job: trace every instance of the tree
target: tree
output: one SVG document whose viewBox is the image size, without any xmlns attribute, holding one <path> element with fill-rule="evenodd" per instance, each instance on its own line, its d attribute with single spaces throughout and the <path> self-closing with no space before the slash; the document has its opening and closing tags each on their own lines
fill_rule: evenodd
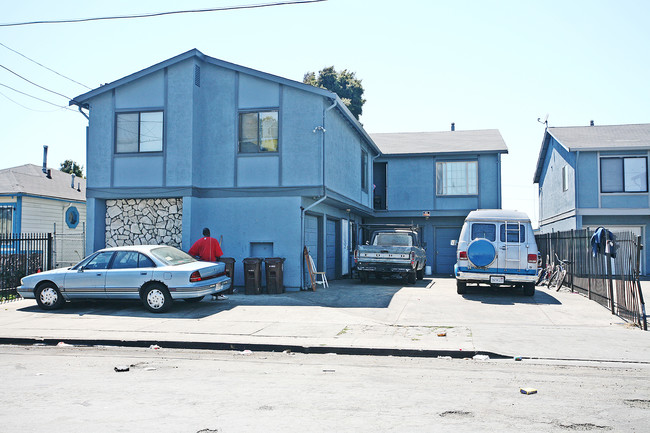
<svg viewBox="0 0 650 433">
<path fill-rule="evenodd" d="M 64 162 L 60 164 L 60 171 L 71 174 L 73 174 L 78 177 L 83 177 L 83 166 L 79 165 L 74 161 L 69 159 L 64 161 Z"/>
<path fill-rule="evenodd" d="M 313 72 L 309 72 L 304 75 L 303 83 L 329 90 L 337 94 L 355 117 L 357 121 L 362 113 L 362 107 L 366 101 L 363 97 L 364 90 L 360 79 L 357 79 L 355 73 L 345 69 L 340 72 L 336 71 L 333 65 L 322 69 L 317 75 Z"/>
</svg>

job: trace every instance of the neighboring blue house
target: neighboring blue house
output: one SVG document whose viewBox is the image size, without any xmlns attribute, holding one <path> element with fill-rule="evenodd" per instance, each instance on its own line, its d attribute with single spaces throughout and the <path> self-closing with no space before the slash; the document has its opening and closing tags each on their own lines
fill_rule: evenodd
<svg viewBox="0 0 650 433">
<path fill-rule="evenodd" d="M 650 124 L 593 126 L 568 127 L 549 127 L 545 132 L 533 182 L 539 185 L 539 228 L 541 233 L 588 228 L 595 229 L 601 225 L 615 231 L 631 231 L 643 237 L 646 245 L 647 228 L 650 223 L 650 194 L 648 188 L 648 155 L 650 151 Z M 649 269 L 647 261 L 648 256 L 643 251 L 642 267 L 645 272 Z"/>
<path fill-rule="evenodd" d="M 358 241 L 362 223 L 378 221 L 380 215 L 390 220 L 421 222 L 429 230 L 427 240 L 432 246 L 434 225 L 438 236 L 454 237 L 441 231 L 446 227 L 459 231 L 464 217 L 471 209 L 500 206 L 500 154 L 507 151 L 499 134 L 494 131 L 459 132 L 438 134 L 443 141 L 430 140 L 421 147 L 402 143 L 413 152 L 410 169 L 406 155 L 387 144 L 383 157 L 378 146 L 333 92 L 212 58 L 194 49 L 185 53 L 74 98 L 70 103 L 90 112 L 87 139 L 87 168 L 88 252 L 111 245 L 157 243 L 174 245 L 187 251 L 205 226 L 210 228 L 214 237 L 221 238 L 224 255 L 236 258 L 235 285 L 243 285 L 242 259 L 249 257 L 285 257 L 284 282 L 290 290 L 305 286 L 305 272 L 302 251 L 306 244 L 319 269 L 332 279 L 350 274 L 352 248 Z M 383 178 L 389 209 L 375 214 L 376 190 L 372 170 L 389 161 Z M 426 219 L 421 211 L 430 211 L 430 219 Z M 436 265 L 432 254 L 430 264 Z"/>
<path fill-rule="evenodd" d="M 370 134 L 383 154 L 374 161 L 374 204 L 375 214 L 371 221 L 375 223 L 418 224 L 423 230 L 423 239 L 427 245 L 427 264 L 436 274 L 451 274 L 456 260 L 456 248 L 449 244 L 452 239 L 458 240 L 465 217 L 473 209 L 500 209 L 502 205 L 501 190 L 501 155 L 507 152 L 507 148 L 498 130 L 455 131 L 452 124 L 452 131 L 412 133 L 392 133 Z"/>
</svg>

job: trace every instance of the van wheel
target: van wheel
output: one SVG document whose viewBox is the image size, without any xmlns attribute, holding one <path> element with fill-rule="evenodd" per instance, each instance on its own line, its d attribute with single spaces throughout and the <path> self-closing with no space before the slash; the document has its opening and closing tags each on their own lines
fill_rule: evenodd
<svg viewBox="0 0 650 433">
<path fill-rule="evenodd" d="M 524 283 L 523 288 L 523 292 L 525 296 L 534 296 L 535 290 L 535 284 L 533 283 Z"/>
<path fill-rule="evenodd" d="M 464 282 L 458 281 L 457 279 L 457 294 L 465 294 L 467 291 L 467 284 Z"/>
</svg>

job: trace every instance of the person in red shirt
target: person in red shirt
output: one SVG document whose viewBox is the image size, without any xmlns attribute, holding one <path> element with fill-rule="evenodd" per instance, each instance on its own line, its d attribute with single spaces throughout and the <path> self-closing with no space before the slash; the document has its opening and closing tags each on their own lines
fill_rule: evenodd
<svg viewBox="0 0 650 433">
<path fill-rule="evenodd" d="M 203 237 L 199 239 L 193 244 L 188 253 L 192 256 L 200 260 L 210 262 L 216 262 L 224 254 L 217 239 L 210 237 L 210 230 L 207 228 L 203 228 Z M 224 294 L 219 294 L 215 297 L 220 300 L 228 299 Z"/>
</svg>

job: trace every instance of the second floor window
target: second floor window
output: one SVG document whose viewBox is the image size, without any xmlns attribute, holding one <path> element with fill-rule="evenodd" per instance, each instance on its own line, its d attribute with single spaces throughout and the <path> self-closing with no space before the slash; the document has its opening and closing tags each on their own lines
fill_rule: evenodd
<svg viewBox="0 0 650 433">
<path fill-rule="evenodd" d="M 163 150 L 163 111 L 150 111 L 148 112 L 140 112 L 118 113 L 116 116 L 116 153 L 160 152 Z"/>
<path fill-rule="evenodd" d="M 257 112 L 245 112 L 239 114 L 239 153 L 253 153 L 278 152 L 278 111 L 259 111 Z"/>
<path fill-rule="evenodd" d="M 478 166 L 477 161 L 456 161 L 452 162 L 436 162 L 436 194 L 440 196 L 465 195 L 474 195 L 478 194 Z"/>
<path fill-rule="evenodd" d="M 647 169 L 647 157 L 609 157 L 600 159 L 601 193 L 613 193 L 648 192 Z"/>
</svg>

